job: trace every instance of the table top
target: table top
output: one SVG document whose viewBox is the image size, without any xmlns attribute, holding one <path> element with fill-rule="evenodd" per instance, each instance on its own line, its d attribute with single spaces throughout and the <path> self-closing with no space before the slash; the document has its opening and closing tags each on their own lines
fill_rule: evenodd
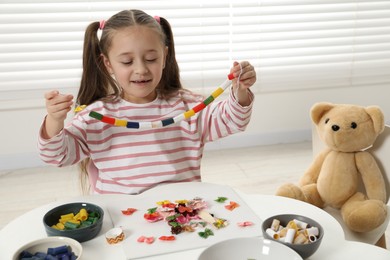
<svg viewBox="0 0 390 260">
<path fill-rule="evenodd" d="M 261 221 L 273 215 L 289 213 L 303 215 L 314 219 L 322 225 L 325 231 L 324 237 L 321 245 L 315 254 L 307 259 L 346 259 L 371 257 L 375 256 L 375 259 L 390 259 L 390 251 L 368 244 L 356 242 L 346 241 L 344 237 L 344 233 L 338 222 L 330 215 L 324 211 L 314 206 L 300 201 L 287 198 L 270 195 L 252 194 L 247 194 L 237 191 L 238 195 Z M 61 201 L 57 201 L 37 208 L 25 213 L 9 223 L 0 232 L 0 259 L 11 259 L 14 252 L 21 246 L 33 240 L 39 239 L 47 236 L 42 223 L 43 215 L 49 210 L 56 206 L 67 203 L 74 202 L 87 202 L 99 205 L 105 210 L 105 216 L 103 222 L 103 228 L 97 237 L 89 241 L 82 243 L 83 249 L 83 259 L 111 259 L 124 260 L 127 258 L 121 244 L 114 245 L 110 245 L 106 242 L 104 234 L 110 229 L 115 226 L 114 222 L 107 209 L 113 202 L 128 199 L 130 195 L 92 195 L 73 198 Z M 179 251 L 178 252 L 147 256 L 142 258 L 147 260 L 196 259 L 206 247 L 201 247 L 192 249 Z M 180 184 L 184 189 L 188 185 L 212 185 L 199 183 L 197 184 Z M 165 187 L 160 189 L 164 190 L 169 186 L 178 184 L 170 184 Z M 136 197 L 141 195 L 133 195 Z"/>
</svg>

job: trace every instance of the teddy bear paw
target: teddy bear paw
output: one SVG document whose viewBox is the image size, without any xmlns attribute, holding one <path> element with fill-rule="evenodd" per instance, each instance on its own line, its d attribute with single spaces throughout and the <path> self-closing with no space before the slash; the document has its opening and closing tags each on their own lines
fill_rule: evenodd
<svg viewBox="0 0 390 260">
<path fill-rule="evenodd" d="M 342 207 L 342 215 L 344 220 L 346 224 L 352 231 L 359 232 L 368 232 L 380 226 L 385 220 L 387 215 L 387 211 L 386 206 L 382 201 L 378 200 L 365 200 L 363 201 L 355 201 L 347 204 Z"/>
<path fill-rule="evenodd" d="M 286 197 L 303 201 L 305 201 L 305 196 L 302 191 L 299 187 L 293 184 L 288 183 L 281 186 L 277 189 L 276 194 L 278 196 Z"/>
</svg>

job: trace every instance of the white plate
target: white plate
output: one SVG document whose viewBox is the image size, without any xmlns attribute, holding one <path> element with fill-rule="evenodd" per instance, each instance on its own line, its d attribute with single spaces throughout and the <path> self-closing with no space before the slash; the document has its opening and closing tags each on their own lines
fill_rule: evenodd
<svg viewBox="0 0 390 260">
<path fill-rule="evenodd" d="M 293 250 L 288 247 L 274 241 L 257 237 L 253 238 L 238 238 L 226 240 L 215 244 L 205 249 L 201 254 L 197 260 L 282 260 L 302 260 L 302 258 Z"/>
</svg>

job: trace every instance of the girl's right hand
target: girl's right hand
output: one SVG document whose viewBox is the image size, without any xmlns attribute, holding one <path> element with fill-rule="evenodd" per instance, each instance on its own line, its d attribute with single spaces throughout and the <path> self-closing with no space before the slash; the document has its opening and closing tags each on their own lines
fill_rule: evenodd
<svg viewBox="0 0 390 260">
<path fill-rule="evenodd" d="M 62 130 L 64 126 L 64 122 L 67 116 L 67 113 L 71 110 L 73 103 L 72 98 L 73 100 L 73 95 L 69 94 L 60 94 L 57 90 L 47 92 L 44 96 L 46 101 L 47 115 L 43 129 L 42 133 L 42 137 L 48 139 L 58 134 Z"/>
<path fill-rule="evenodd" d="M 67 113 L 71 110 L 73 103 L 73 95 L 69 94 L 65 95 L 66 94 L 60 94 L 58 91 L 54 90 L 52 91 L 47 92 L 44 96 L 46 101 L 46 107 L 48 115 L 52 120 L 57 121 L 63 121 L 66 119 Z"/>
</svg>

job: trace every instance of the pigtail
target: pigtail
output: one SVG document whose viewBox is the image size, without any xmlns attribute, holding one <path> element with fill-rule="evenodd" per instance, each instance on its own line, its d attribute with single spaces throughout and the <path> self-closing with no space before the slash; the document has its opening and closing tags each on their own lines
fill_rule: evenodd
<svg viewBox="0 0 390 260">
<path fill-rule="evenodd" d="M 83 53 L 82 74 L 79 91 L 76 100 L 76 104 L 81 105 L 88 105 L 99 99 L 106 98 L 109 93 L 116 93 L 117 91 L 110 91 L 112 88 L 113 81 L 104 65 L 100 45 L 100 40 L 98 38 L 97 32 L 99 29 L 99 22 L 92 22 L 87 28 L 85 32 L 84 39 Z M 90 189 L 88 178 L 88 168 L 91 162 L 89 157 L 79 162 L 80 176 L 80 184 L 83 194 L 88 194 Z"/>
<path fill-rule="evenodd" d="M 161 88 L 159 88 L 160 93 L 164 98 L 173 94 L 173 93 L 177 93 L 178 90 L 182 89 L 182 87 L 180 79 L 179 68 L 175 55 L 175 51 L 174 40 L 172 30 L 170 25 L 168 21 L 164 18 L 160 17 L 159 21 L 166 38 L 165 43 L 168 48 L 168 54 L 167 52 L 166 62 L 160 85 L 162 84 Z"/>
<path fill-rule="evenodd" d="M 113 89 L 112 80 L 103 63 L 103 59 L 101 54 L 101 50 L 99 46 L 99 40 L 96 32 L 99 30 L 99 22 L 92 22 L 87 28 L 85 32 L 84 38 L 82 72 L 81 82 L 76 102 L 81 105 L 88 105 L 99 99 L 106 97 L 113 92 L 110 90 Z M 115 87 L 114 93 L 118 91 Z"/>
</svg>

